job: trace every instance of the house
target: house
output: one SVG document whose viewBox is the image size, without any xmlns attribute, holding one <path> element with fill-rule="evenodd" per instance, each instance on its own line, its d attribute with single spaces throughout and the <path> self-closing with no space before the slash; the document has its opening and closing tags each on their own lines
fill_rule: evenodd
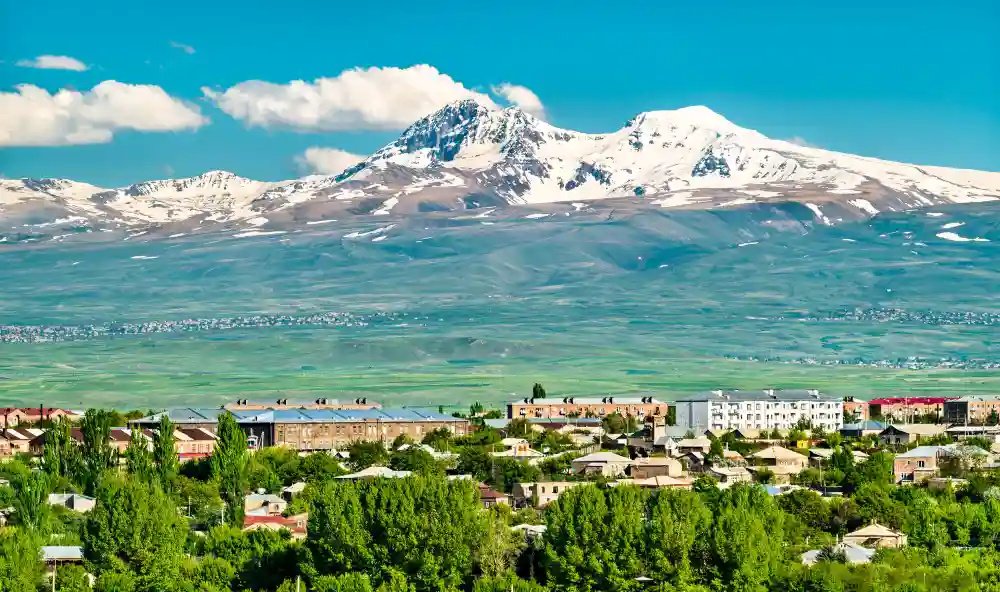
<svg viewBox="0 0 1000 592">
<path fill-rule="evenodd" d="M 704 470 L 706 466 L 706 453 L 697 450 L 697 451 L 688 452 L 679 458 L 689 472 L 700 472 Z"/>
<path fill-rule="evenodd" d="M 816 468 L 821 468 L 825 462 L 829 461 L 836 451 L 830 448 L 813 448 L 809 450 L 809 464 Z M 860 463 L 867 459 L 868 455 L 861 451 L 851 449 L 851 453 L 854 463 Z"/>
<path fill-rule="evenodd" d="M 941 424 L 892 424 L 880 433 L 879 437 L 883 444 L 890 445 L 900 445 L 923 440 L 939 436 L 945 435 L 948 426 Z"/>
<path fill-rule="evenodd" d="M 952 438 L 958 440 L 962 440 L 970 438 L 982 438 L 990 441 L 994 443 L 1000 442 L 1000 426 L 972 425 L 955 425 L 950 427 L 946 430 L 946 434 Z"/>
<path fill-rule="evenodd" d="M 244 533 L 253 530 L 273 530 L 275 531 L 286 530 L 290 531 L 293 540 L 301 540 L 307 537 L 308 521 L 308 512 L 285 517 L 281 515 L 244 515 L 243 529 Z"/>
<path fill-rule="evenodd" d="M 288 502 L 279 496 L 261 491 L 257 493 L 246 495 L 244 499 L 244 514 L 251 516 L 280 516 L 286 510 Z"/>
<path fill-rule="evenodd" d="M 666 457 L 648 457 L 635 459 L 631 464 L 630 475 L 633 479 L 645 479 L 658 476 L 681 477 L 687 476 L 681 463 L 678 459 Z"/>
<path fill-rule="evenodd" d="M 71 421 L 76 421 L 81 417 L 78 413 L 68 410 L 56 408 L 48 408 L 41 406 L 39 407 L 23 407 L 19 408 L 13 407 L 0 408 L 0 428 L 8 428 L 15 427 L 21 424 L 36 424 L 42 421 L 56 421 L 61 417 L 65 417 Z"/>
<path fill-rule="evenodd" d="M 772 471 L 779 482 L 787 482 L 791 476 L 798 474 L 808 466 L 808 457 L 779 446 L 771 446 L 750 455 L 751 459 L 759 462 L 760 466 L 751 468 L 754 470 L 761 470 L 766 469 Z"/>
<path fill-rule="evenodd" d="M 967 469 L 977 464 L 985 464 L 989 459 L 989 453 L 975 446 L 953 444 L 940 446 L 919 446 L 913 449 L 895 456 L 893 460 L 893 472 L 897 483 L 917 483 L 929 478 L 938 476 L 943 462 L 947 459 L 959 463 L 958 467 Z"/>
<path fill-rule="evenodd" d="M 934 476 L 938 475 L 938 459 L 944 446 L 919 446 L 911 450 L 895 456 L 893 460 L 893 470 L 896 483 L 915 483 Z"/>
<path fill-rule="evenodd" d="M 841 542 L 834 545 L 831 550 L 835 553 L 843 555 L 847 563 L 852 565 L 865 564 L 870 563 L 875 553 L 874 549 L 867 548 L 852 542 Z M 801 561 L 803 565 L 811 566 L 819 562 L 823 557 L 823 550 L 811 550 L 801 554 Z"/>
<path fill-rule="evenodd" d="M 815 390 L 794 389 L 788 390 L 767 389 L 758 391 L 726 390 L 715 390 L 680 399 L 675 402 L 677 425 L 686 428 L 701 430 L 707 429 L 724 431 L 749 428 L 763 430 L 770 430 L 775 428 L 790 429 L 803 420 L 828 432 L 839 430 L 843 422 L 843 399 Z"/>
<path fill-rule="evenodd" d="M 529 542 L 541 537 L 545 534 L 547 527 L 544 525 L 539 525 L 522 524 L 511 527 L 512 531 L 523 533 L 524 538 Z"/>
<path fill-rule="evenodd" d="M 886 429 L 887 424 L 874 420 L 864 420 L 858 422 L 846 424 L 841 428 L 840 433 L 842 436 L 850 438 L 860 438 L 879 434 Z"/>
<path fill-rule="evenodd" d="M 581 474 L 598 474 L 610 477 L 614 477 L 623 475 L 632 462 L 629 458 L 621 456 L 612 452 L 597 452 L 574 459 L 571 463 L 574 472 Z"/>
<path fill-rule="evenodd" d="M 734 467 L 714 466 L 708 469 L 708 474 L 712 476 L 718 483 L 721 488 L 728 487 L 736 483 L 747 482 L 751 482 L 752 478 L 750 472 L 744 467 Z"/>
<path fill-rule="evenodd" d="M 871 524 L 844 536 L 843 542 L 871 548 L 898 548 L 906 545 L 907 539 L 906 535 L 892 530 L 873 521 Z"/>
<path fill-rule="evenodd" d="M 479 484 L 478 488 L 481 502 L 484 508 L 488 508 L 500 504 L 509 505 L 509 497 L 504 493 L 496 491 L 484 484 Z"/>
<path fill-rule="evenodd" d="M 6 455 L 0 449 L 0 457 L 9 456 L 14 456 L 20 454 L 31 454 L 31 441 L 44 433 L 44 430 L 36 428 L 19 428 L 17 429 L 7 429 L 0 432 L 0 448 L 10 451 Z"/>
<path fill-rule="evenodd" d="M 458 455 L 454 453 L 448 452 L 441 452 L 426 444 L 401 444 L 396 450 L 401 452 L 413 449 L 414 450 L 420 450 L 425 452 L 433 458 L 439 460 L 444 460 L 454 458 Z"/>
<path fill-rule="evenodd" d="M 587 483 L 582 481 L 568 482 L 540 482 L 518 483 L 514 484 L 512 495 L 515 505 L 519 507 L 528 504 L 538 507 L 544 507 L 556 499 L 564 492 L 569 489 Z"/>
<path fill-rule="evenodd" d="M 58 579 L 58 566 L 67 564 L 80 565 L 84 563 L 84 556 L 82 547 L 78 546 L 41 546 L 41 558 L 45 566 L 46 577 L 51 580 L 54 574 Z M 90 585 L 93 586 L 93 577 L 87 574 Z M 55 583 L 53 583 L 53 589 L 55 589 Z"/>
<path fill-rule="evenodd" d="M 704 454 L 708 453 L 711 447 L 711 440 L 706 437 L 699 437 L 695 438 L 690 438 L 682 439 L 677 442 L 677 451 L 679 455 L 684 455 L 691 452 L 700 452 Z"/>
<path fill-rule="evenodd" d="M 291 501 L 296 496 L 302 493 L 306 487 L 306 483 L 303 481 L 298 481 L 288 486 L 287 486 L 282 489 L 282 495 L 287 501 Z"/>
<path fill-rule="evenodd" d="M 48 503 L 52 506 L 61 506 L 78 513 L 85 513 L 89 512 L 96 506 L 96 499 L 81 494 L 71 493 L 52 493 L 48 495 Z"/>
<path fill-rule="evenodd" d="M 210 456 L 214 452 L 217 440 L 216 436 L 210 431 L 204 428 L 180 428 L 174 430 L 174 447 L 180 461 L 203 458 Z M 149 430 L 151 436 L 151 430 Z"/>
<path fill-rule="evenodd" d="M 627 445 L 632 448 L 649 452 L 656 451 L 662 451 L 673 457 L 677 448 L 676 442 L 683 439 L 690 430 L 673 426 L 668 426 L 663 423 L 646 423 L 643 428 L 628 436 Z"/>
<path fill-rule="evenodd" d="M 371 466 L 355 473 L 336 477 L 337 479 L 352 480 L 383 478 L 404 478 L 413 474 L 409 471 L 396 471 L 384 466 Z"/>
<path fill-rule="evenodd" d="M 692 488 L 693 480 L 687 477 L 674 477 L 666 475 L 657 475 L 649 477 L 619 480 L 615 485 L 633 485 L 638 487 L 664 489 L 664 488 L 689 490 Z"/>
</svg>

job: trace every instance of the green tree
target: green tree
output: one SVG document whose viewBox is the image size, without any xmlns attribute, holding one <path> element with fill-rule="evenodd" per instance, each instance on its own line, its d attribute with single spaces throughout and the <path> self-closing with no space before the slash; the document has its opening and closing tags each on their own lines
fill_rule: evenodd
<svg viewBox="0 0 1000 592">
<path fill-rule="evenodd" d="M 94 495 L 100 485 L 104 473 L 115 465 L 115 451 L 110 445 L 110 433 L 111 425 L 109 412 L 97 409 L 88 409 L 80 422 L 80 428 L 82 435 L 82 447 L 83 481 L 87 495 Z"/>
<path fill-rule="evenodd" d="M 63 415 L 56 422 L 45 434 L 42 466 L 49 474 L 58 477 L 72 477 L 78 473 L 80 461 L 77 446 L 72 437 L 72 423 Z"/>
<path fill-rule="evenodd" d="M 716 505 L 716 515 L 709 541 L 711 550 L 709 568 L 710 580 L 719 580 L 725 588 L 734 592 L 766 592 L 771 578 L 778 571 L 783 551 L 783 515 L 763 489 L 745 484 L 738 484 L 721 492 Z"/>
<path fill-rule="evenodd" d="M 44 568 L 41 559 L 41 541 L 35 534 L 15 528 L 0 528 L 0 588 L 5 592 L 36 592 L 41 582 Z"/>
<path fill-rule="evenodd" d="M 497 577 L 507 574 L 513 566 L 521 545 L 522 540 L 510 528 L 505 520 L 495 514 L 491 514 L 487 520 L 484 540 L 479 548 L 477 561 L 479 566 L 479 572 L 482 577 Z"/>
<path fill-rule="evenodd" d="M 667 426 L 675 426 L 677 421 L 676 412 L 676 406 L 671 405 L 667 407 L 666 421 Z"/>
<path fill-rule="evenodd" d="M 153 460 L 156 466 L 156 472 L 162 488 L 168 493 L 173 491 L 173 484 L 178 472 L 179 463 L 174 438 L 175 427 L 165 412 L 161 414 L 155 433 L 153 444 Z"/>
<path fill-rule="evenodd" d="M 682 586 L 693 582 L 695 578 L 695 567 L 703 564 L 708 552 L 707 543 L 712 523 L 712 513 L 699 494 L 687 491 L 659 490 L 650 499 L 645 546 L 648 557 L 648 575 L 656 581 Z"/>
<path fill-rule="evenodd" d="M 358 471 L 373 466 L 383 466 L 389 461 L 389 453 L 381 442 L 373 441 L 359 441 L 351 444 L 349 451 L 350 457 L 348 462 L 353 470 Z"/>
<path fill-rule="evenodd" d="M 545 570 L 551 584 L 560 589 L 578 590 L 582 592 L 628 588 L 641 573 L 644 533 L 645 495 L 642 490 L 629 486 L 621 486 L 603 490 L 593 485 L 577 486 L 565 492 L 545 510 L 546 527 L 544 558 Z"/>
<path fill-rule="evenodd" d="M 314 579 L 310 588 L 312 592 L 373 592 L 372 584 L 368 575 L 353 572 L 343 574 L 334 576 L 320 576 Z"/>
<path fill-rule="evenodd" d="M 471 475 L 479 481 L 487 481 L 491 475 L 491 469 L 493 465 L 493 459 L 486 450 L 476 447 L 470 447 L 462 450 L 458 457 L 456 469 L 459 474 L 464 474 Z"/>
<path fill-rule="evenodd" d="M 225 412 L 219 416 L 216 447 L 211 457 L 212 476 L 219 484 L 220 495 L 226 506 L 226 519 L 229 524 L 243 525 L 244 500 L 248 487 L 248 468 L 249 456 L 246 437 L 231 413 Z"/>
<path fill-rule="evenodd" d="M 149 449 L 149 444 L 144 434 L 138 429 L 133 429 L 131 433 L 129 444 L 125 451 L 126 465 L 128 473 L 141 481 L 149 483 L 154 481 L 154 470 L 152 454 Z"/>
<path fill-rule="evenodd" d="M 84 567 L 77 565 L 64 565 L 57 568 L 56 588 L 57 592 L 91 592 L 91 589 L 88 575 Z"/>
<path fill-rule="evenodd" d="M 47 473 L 40 471 L 25 471 L 16 473 L 11 480 L 11 484 L 13 491 L 12 506 L 17 523 L 27 530 L 33 532 L 41 532 L 46 530 L 50 513 L 50 508 L 48 504 L 49 484 L 49 477 Z"/>
<path fill-rule="evenodd" d="M 543 386 L 539 383 L 534 383 L 532 390 L 532 398 L 541 399 L 547 398 L 546 392 Z"/>
<path fill-rule="evenodd" d="M 130 573 L 114 572 L 104 572 L 97 577 L 95 583 L 94 592 L 134 592 L 136 589 L 135 577 Z"/>
<path fill-rule="evenodd" d="M 133 577 L 134 589 L 138 592 L 154 592 L 175 590 L 178 582 L 179 569 L 184 553 L 184 544 L 187 534 L 187 526 L 168 497 L 158 487 L 132 479 L 124 480 L 112 478 L 103 483 L 97 494 L 97 505 L 88 515 L 83 537 L 83 548 L 86 559 L 98 576 L 108 572 L 127 573 Z"/>
<path fill-rule="evenodd" d="M 444 475 L 445 471 L 441 463 L 425 450 L 418 448 L 411 448 L 404 451 L 398 451 L 391 454 L 389 461 L 389 467 L 394 470 L 407 471 L 429 475 Z"/>
</svg>

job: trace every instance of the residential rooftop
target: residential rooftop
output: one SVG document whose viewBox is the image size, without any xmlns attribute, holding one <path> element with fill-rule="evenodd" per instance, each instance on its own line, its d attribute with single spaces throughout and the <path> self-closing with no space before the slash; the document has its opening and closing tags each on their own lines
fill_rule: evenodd
<svg viewBox="0 0 1000 592">
<path fill-rule="evenodd" d="M 717 401 L 740 402 L 772 401 L 787 402 L 813 400 L 819 400 L 829 402 L 843 402 L 841 397 L 830 395 L 817 390 L 797 389 L 779 390 L 771 389 L 763 390 L 720 390 L 706 391 L 692 396 L 679 398 L 675 402 L 694 402 Z"/>
<path fill-rule="evenodd" d="M 651 396 L 636 397 L 634 396 L 621 396 L 610 395 L 599 397 L 556 397 L 534 398 L 530 397 L 509 401 L 507 405 L 521 405 L 525 404 L 553 406 L 568 405 L 600 405 L 604 404 L 623 405 L 661 404 L 666 404 L 666 402 Z"/>
<path fill-rule="evenodd" d="M 441 421 L 459 421 L 459 418 L 431 411 L 403 408 L 365 409 L 354 410 L 299 409 L 249 410 L 229 410 L 239 423 L 304 423 L 327 422 L 384 421 L 436 422 Z M 139 424 L 157 424 L 164 413 L 175 425 L 215 423 L 220 415 L 228 411 L 220 408 L 174 408 L 134 421 Z"/>
</svg>

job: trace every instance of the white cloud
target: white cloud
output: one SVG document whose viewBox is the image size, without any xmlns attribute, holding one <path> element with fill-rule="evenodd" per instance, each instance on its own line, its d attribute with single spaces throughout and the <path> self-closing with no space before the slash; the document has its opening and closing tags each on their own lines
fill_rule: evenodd
<svg viewBox="0 0 1000 592">
<path fill-rule="evenodd" d="M 416 65 L 408 68 L 380 67 L 348 70 L 332 78 L 320 78 L 312 82 L 299 80 L 278 84 L 255 80 L 242 82 L 223 91 L 218 91 L 205 87 L 202 92 L 224 112 L 248 125 L 270 128 L 287 128 L 303 131 L 397 130 L 453 101 L 471 98 L 490 108 L 498 107 L 487 95 L 473 91 L 429 65 Z"/>
<path fill-rule="evenodd" d="M 170 41 L 169 44 L 172 47 L 180 50 L 187 54 L 193 54 L 196 52 L 195 48 L 189 45 L 173 41 Z"/>
<path fill-rule="evenodd" d="M 311 147 L 295 158 L 297 164 L 304 170 L 314 173 L 331 175 L 340 173 L 365 159 L 365 157 L 342 150 L 333 148 Z"/>
<path fill-rule="evenodd" d="M 79 60 L 68 56 L 42 55 L 32 59 L 27 59 L 16 62 L 17 66 L 30 68 L 78 71 L 84 71 L 88 69 L 88 66 Z"/>
<path fill-rule="evenodd" d="M 526 87 L 508 83 L 504 83 L 493 87 L 493 92 L 502 97 L 512 104 L 518 106 L 524 111 L 541 119 L 545 118 L 545 109 L 539 97 L 532 91 Z"/>
<path fill-rule="evenodd" d="M 16 92 L 0 92 L 0 146 L 54 146 L 111 142 L 115 132 L 122 130 L 161 132 L 196 129 L 208 123 L 208 119 L 201 115 L 197 107 L 167 94 L 162 88 L 152 85 L 134 85 L 107 80 L 84 92 L 63 89 L 53 94 L 37 86 L 25 84 L 16 86 Z"/>
</svg>

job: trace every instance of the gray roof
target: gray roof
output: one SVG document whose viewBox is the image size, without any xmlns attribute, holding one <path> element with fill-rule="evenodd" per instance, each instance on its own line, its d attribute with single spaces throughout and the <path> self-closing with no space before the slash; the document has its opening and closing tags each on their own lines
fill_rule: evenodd
<svg viewBox="0 0 1000 592">
<path fill-rule="evenodd" d="M 599 405 L 603 404 L 614 405 L 665 404 L 665 402 L 657 398 L 648 396 L 644 397 L 607 395 L 600 397 L 549 397 L 536 399 L 532 402 L 531 396 L 527 398 L 528 404 L 556 406 L 573 404 L 574 405 Z M 526 403 L 525 398 L 522 398 L 508 402 L 509 405 L 522 405 Z M 567 400 L 563 399 L 572 399 L 572 404 Z"/>
<path fill-rule="evenodd" d="M 843 552 L 849 564 L 864 564 L 870 562 L 875 553 L 875 549 L 871 549 L 849 542 L 841 542 L 834 546 L 835 552 Z M 811 550 L 802 554 L 801 559 L 803 564 L 808 565 L 812 565 L 818 562 L 821 550 Z"/>
<path fill-rule="evenodd" d="M 82 546 L 41 546 L 43 560 L 47 562 L 52 561 L 83 561 L 83 555 Z"/>
<path fill-rule="evenodd" d="M 264 493 L 266 494 L 250 494 L 245 496 L 245 502 L 274 503 L 286 503 L 286 500 L 279 496 L 272 494 Z"/>
<path fill-rule="evenodd" d="M 239 423 L 277 423 L 350 422 L 367 420 L 420 422 L 431 421 L 461 421 L 453 416 L 430 411 L 405 408 L 393 408 L 353 410 L 307 409 L 291 409 L 235 410 L 230 411 Z M 174 424 L 190 424 L 213 423 L 227 410 L 219 408 L 175 408 L 137 420 L 135 424 L 157 424 L 164 413 Z"/>
<path fill-rule="evenodd" d="M 786 390 L 719 390 L 702 392 L 692 396 L 679 398 L 676 402 L 694 402 L 715 401 L 738 402 L 771 401 L 783 401 L 787 402 L 809 400 L 817 400 L 831 402 L 837 402 L 842 401 L 840 397 L 823 393 L 817 390 L 794 389 Z"/>
</svg>

